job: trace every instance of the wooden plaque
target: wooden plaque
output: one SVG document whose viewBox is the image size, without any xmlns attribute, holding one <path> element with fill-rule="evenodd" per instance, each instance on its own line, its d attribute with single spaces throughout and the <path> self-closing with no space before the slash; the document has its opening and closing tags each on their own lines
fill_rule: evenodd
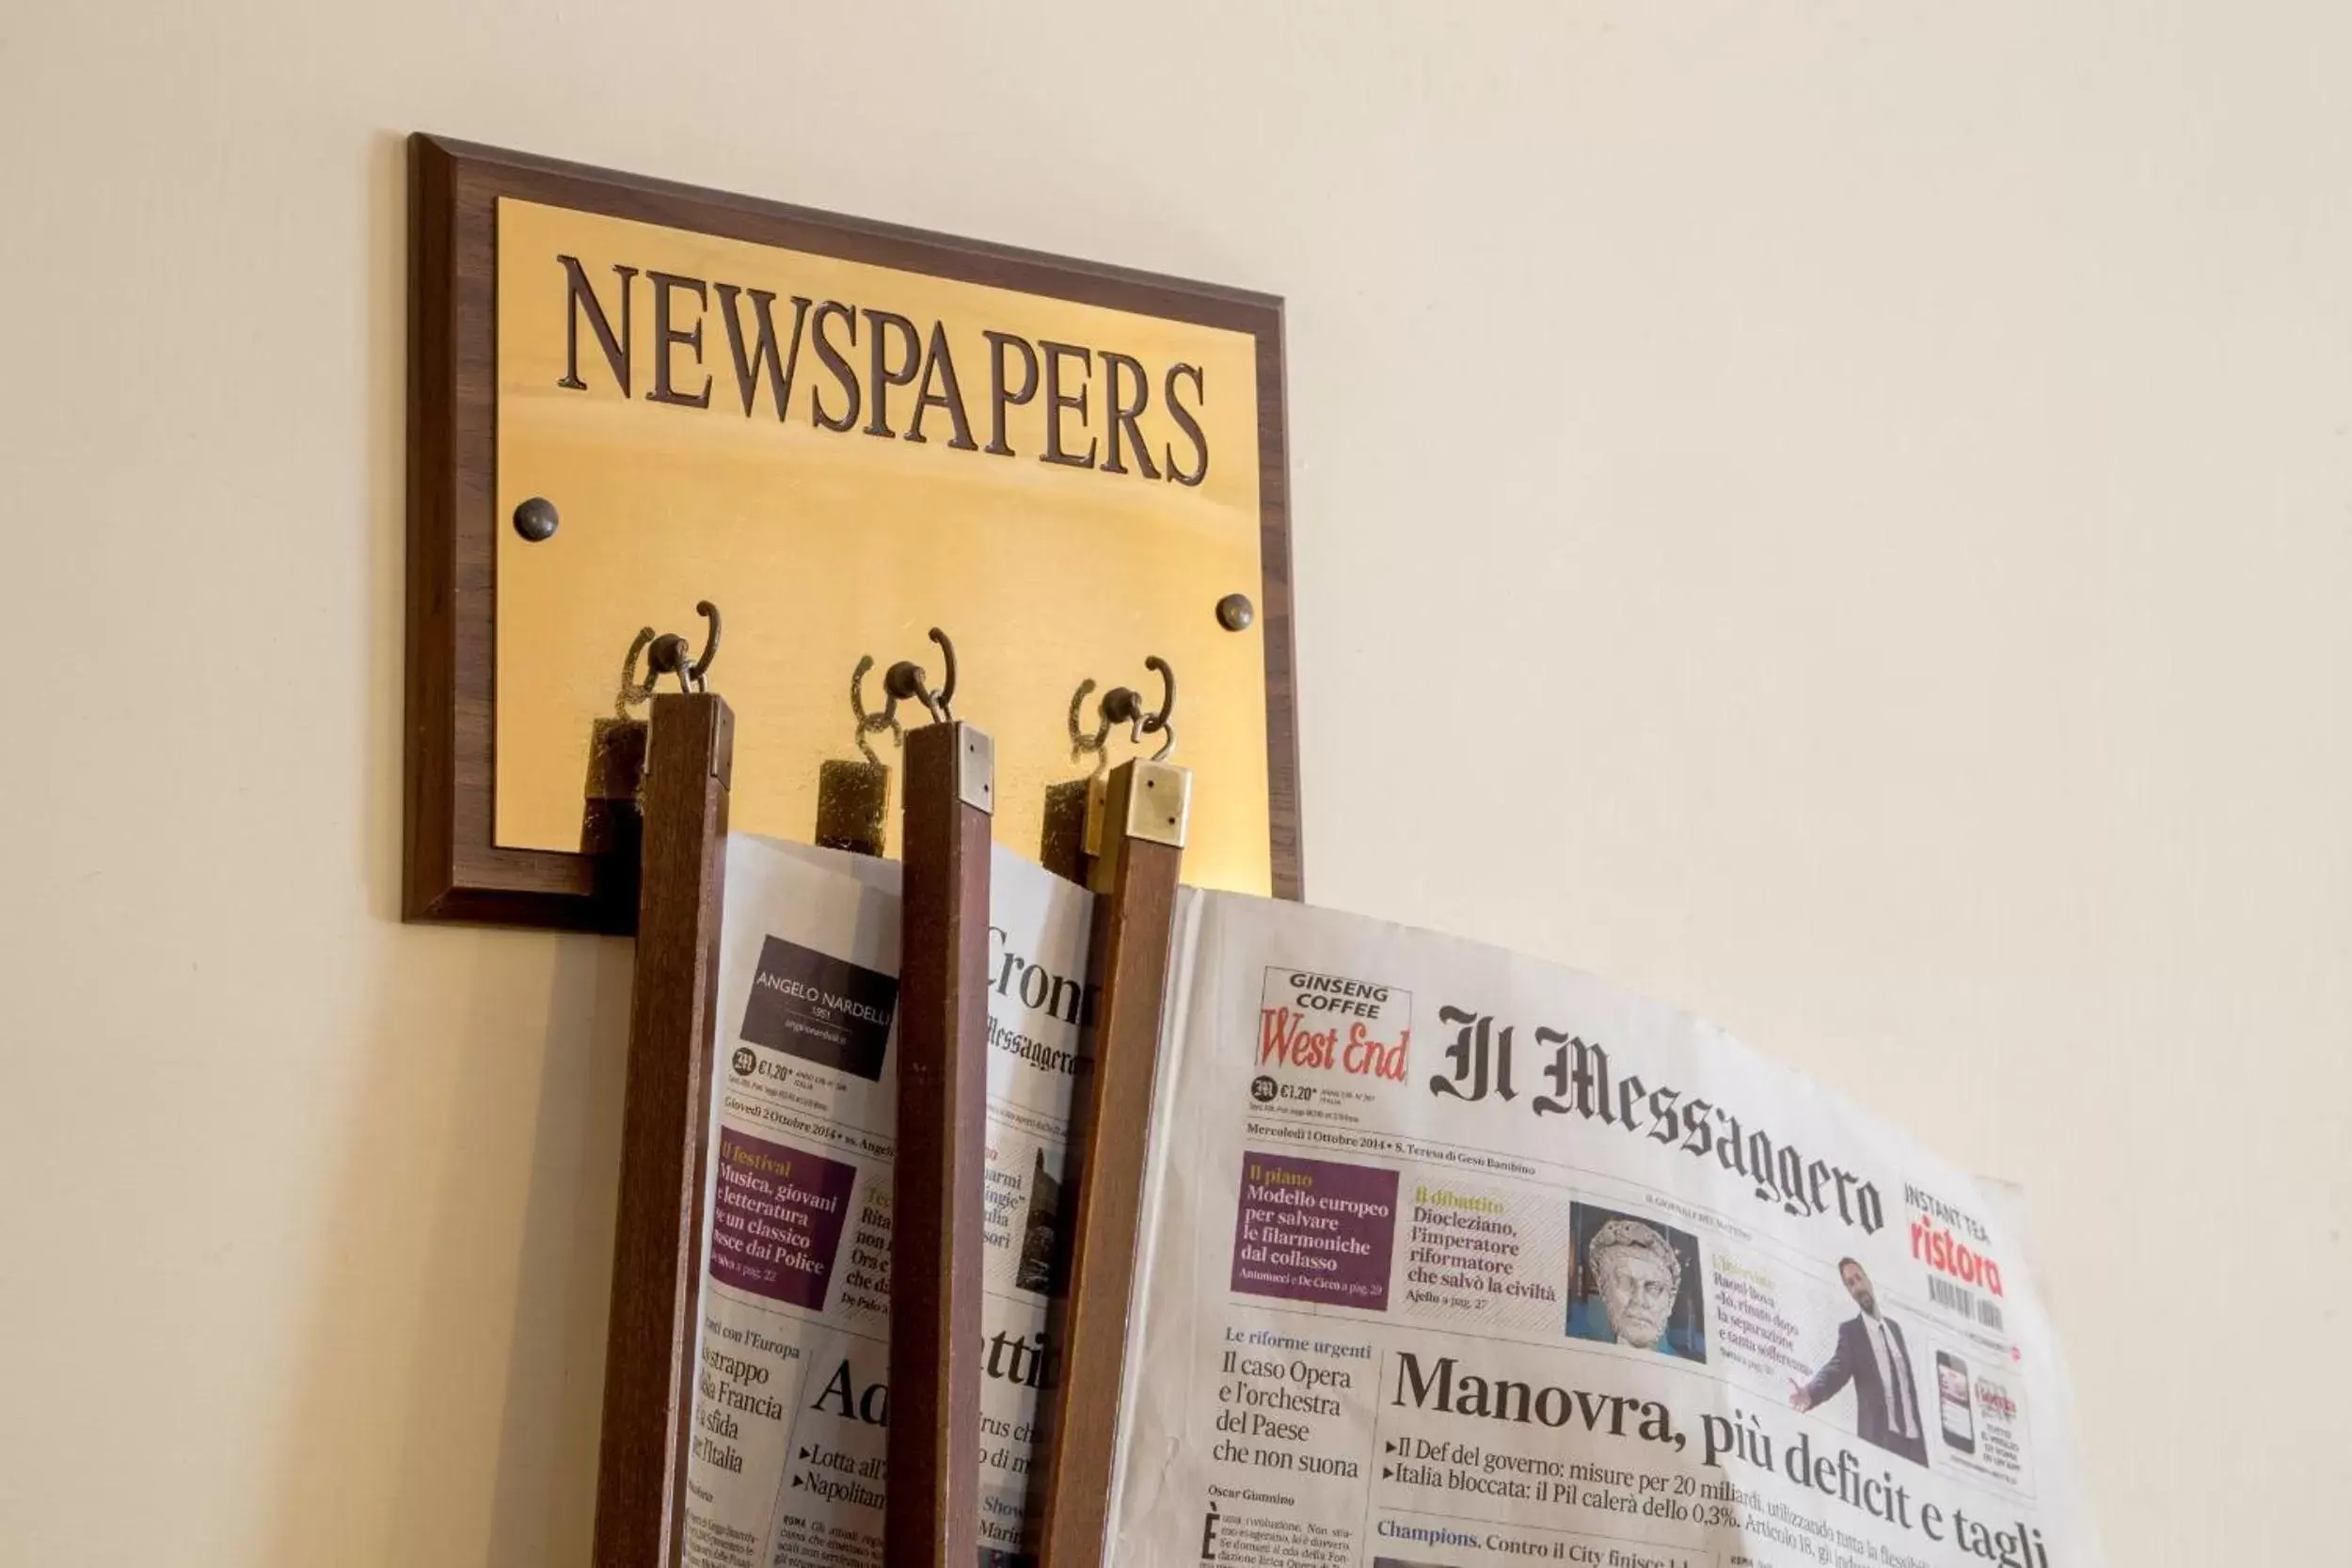
<svg viewBox="0 0 2352 1568">
<path fill-rule="evenodd" d="M 858 757 L 850 674 L 861 656 L 877 660 L 862 701 L 880 708 L 882 668 L 932 655 L 924 631 L 945 626 L 961 655 L 957 711 L 997 737 L 998 838 L 1038 856 L 1049 790 L 1091 770 L 1068 746 L 1066 715 L 1082 680 L 1151 687 L 1142 659 L 1160 655 L 1177 673 L 1180 756 L 1202 781 L 1186 867 L 1203 885 L 1301 896 L 1279 300 L 1268 296 L 996 246 L 419 135 L 412 138 L 405 909 L 409 916 L 627 930 L 634 918 L 633 871 L 582 807 L 600 726 L 611 729 L 631 638 L 643 626 L 700 636 L 695 601 L 717 603 L 726 628 L 712 680 L 739 715 L 738 828 L 811 838 L 822 764 Z M 904 766 L 886 735 L 875 741 L 897 778 Z"/>
</svg>

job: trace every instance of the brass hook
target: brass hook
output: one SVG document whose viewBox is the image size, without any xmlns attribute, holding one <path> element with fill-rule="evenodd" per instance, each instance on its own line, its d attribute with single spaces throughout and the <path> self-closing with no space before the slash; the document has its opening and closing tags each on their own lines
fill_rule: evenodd
<svg viewBox="0 0 2352 1568">
<path fill-rule="evenodd" d="M 708 599 L 698 599 L 692 610 L 711 626 L 704 640 L 700 658 L 687 658 L 687 640 L 672 631 L 654 635 L 654 627 L 637 627 L 637 636 L 628 646 L 628 658 L 621 659 L 621 697 L 613 705 L 613 716 L 625 721 L 630 707 L 654 695 L 654 684 L 665 674 L 675 674 L 680 692 L 707 691 L 711 687 L 704 678 L 710 671 L 710 661 L 720 657 L 720 608 Z M 637 657 L 644 655 L 644 679 L 637 679 Z"/>
<path fill-rule="evenodd" d="M 629 708 L 649 699 L 652 693 L 652 680 L 650 674 L 642 685 L 636 680 L 636 670 L 639 657 L 656 638 L 651 626 L 644 626 L 636 634 L 626 656 L 614 709 L 616 720 L 628 721 Z"/>
<path fill-rule="evenodd" d="M 952 642 L 939 627 L 932 626 L 928 637 L 941 648 L 946 669 L 944 685 L 936 690 L 930 689 L 925 670 L 911 661 L 901 660 L 892 664 L 884 673 L 884 689 L 894 707 L 898 700 L 918 701 L 935 722 L 953 721 L 952 702 L 957 684 L 957 663 Z"/>
<path fill-rule="evenodd" d="M 1088 736 L 1080 725 L 1084 699 L 1096 686 L 1091 678 L 1083 681 L 1073 695 L 1068 720 L 1073 762 L 1090 753 L 1096 757 L 1094 771 L 1098 776 L 1107 768 L 1107 738 L 1113 725 L 1126 725 L 1131 742 L 1138 745 L 1146 735 L 1160 734 L 1165 737 L 1151 760 L 1163 762 L 1173 751 L 1176 739 L 1172 718 L 1175 698 L 1175 682 L 1170 665 L 1156 655 L 1146 657 L 1146 668 L 1161 675 L 1164 694 L 1157 712 L 1146 713 L 1141 695 L 1131 688 L 1114 687 L 1104 691 L 1098 705 L 1098 721 L 1093 734 Z"/>
<path fill-rule="evenodd" d="M 660 674 L 675 674 L 681 690 L 690 694 L 707 690 L 706 677 L 718 651 L 722 631 L 720 611 L 707 600 L 698 602 L 695 609 L 709 624 L 701 656 L 689 660 L 687 639 L 676 633 L 656 634 L 650 626 L 640 628 L 626 656 L 615 712 L 617 718 L 627 720 L 630 706 L 649 700 Z M 636 675 L 637 666 L 641 654 L 645 659 L 645 675 L 641 684 Z"/>
<path fill-rule="evenodd" d="M 896 697 L 889 699 L 882 711 L 876 713 L 867 711 L 863 699 L 863 680 L 876 661 L 869 654 L 862 657 L 852 672 L 850 692 L 851 708 L 857 721 L 854 734 L 857 746 L 868 764 L 880 767 L 882 762 L 866 737 L 887 730 L 892 736 L 894 744 L 903 744 L 903 731 L 895 714 Z"/>
<path fill-rule="evenodd" d="M 707 674 L 719 650 L 722 633 L 721 614 L 714 603 L 706 600 L 697 602 L 696 610 L 708 623 L 706 640 L 701 653 L 691 667 L 691 674 L 697 689 L 706 689 Z M 1172 685 L 1170 699 L 1172 704 Z"/>
<path fill-rule="evenodd" d="M 1172 715 L 1176 700 L 1176 684 L 1171 666 L 1157 655 L 1146 657 L 1145 667 L 1160 675 L 1163 688 L 1162 701 L 1156 713 L 1140 721 L 1139 734 L 1163 733 L 1166 737 L 1152 760 L 1163 761 L 1172 752 L 1175 743 Z"/>
<path fill-rule="evenodd" d="M 1115 688 L 1104 693 L 1101 707 L 1106 721 L 1127 723 L 1131 740 L 1138 744 L 1145 736 L 1160 733 L 1165 737 L 1151 760 L 1163 762 L 1173 752 L 1176 740 L 1172 719 L 1176 697 L 1176 687 L 1171 666 L 1166 660 L 1155 655 L 1146 657 L 1145 667 L 1160 675 L 1163 689 L 1161 703 L 1156 712 L 1145 714 L 1141 695 L 1129 688 Z"/>
<path fill-rule="evenodd" d="M 880 712 L 868 711 L 863 697 L 863 680 L 877 661 L 869 655 L 862 656 L 851 675 L 850 704 L 857 721 L 855 735 L 858 747 L 869 763 L 881 763 L 866 736 L 888 731 L 896 743 L 903 743 L 903 728 L 895 712 L 900 700 L 919 703 L 935 721 L 953 721 L 952 702 L 957 683 L 957 663 L 952 643 L 941 629 L 932 627 L 929 637 L 941 647 L 946 666 L 946 683 L 936 691 L 928 689 L 925 670 L 909 660 L 899 660 L 888 667 L 883 675 L 884 705 Z"/>
<path fill-rule="evenodd" d="M 655 638 L 647 649 L 648 689 L 660 674 L 675 674 L 678 679 L 681 690 L 690 694 L 707 689 L 705 676 L 718 650 L 721 633 L 720 613 L 712 603 L 707 600 L 697 602 L 696 610 L 709 624 L 703 653 L 690 661 L 687 655 L 688 643 L 682 635 L 671 633 Z"/>
<path fill-rule="evenodd" d="M 1090 677 L 1081 681 L 1072 696 L 1067 717 L 1073 762 L 1080 761 L 1089 754 L 1096 756 L 1092 775 L 1099 777 L 1107 768 L 1106 739 L 1112 721 L 1107 713 L 1108 693 L 1104 704 L 1098 705 L 1099 721 L 1092 735 L 1089 736 L 1081 728 L 1081 714 L 1085 697 L 1095 689 L 1096 682 Z"/>
</svg>

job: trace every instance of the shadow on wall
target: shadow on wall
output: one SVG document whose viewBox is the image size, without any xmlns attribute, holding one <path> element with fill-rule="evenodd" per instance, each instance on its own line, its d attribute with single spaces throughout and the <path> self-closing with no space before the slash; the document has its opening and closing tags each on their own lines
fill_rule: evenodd
<svg viewBox="0 0 2352 1568">
<path fill-rule="evenodd" d="M 400 984 L 426 982 L 459 999 L 453 1026 L 422 1037 L 401 1025 L 378 1034 L 325 1221 L 331 1238 L 294 1361 L 299 1380 L 287 1422 L 276 1528 L 263 1561 L 271 1565 L 584 1562 L 589 1555 L 617 1177 L 631 946 L 619 940 L 515 935 L 458 943 L 420 932 L 421 960 Z M 397 995 L 386 998 L 386 1016 L 414 1016 Z"/>
<path fill-rule="evenodd" d="M 314 1206 L 319 1268 L 308 1300 L 292 1304 L 294 1375 L 259 1560 L 266 1568 L 410 1568 L 419 1564 L 585 1562 L 589 1556 L 618 1165 L 631 944 L 609 939 L 420 927 L 402 931 L 360 1016 L 375 1021 L 335 1135 L 332 1186 Z M 363 814 L 376 918 L 399 919 L 404 554 L 406 150 L 401 136 L 385 134 L 370 149 L 365 243 L 371 270 L 371 578 L 360 586 L 373 655 L 358 704 L 370 717 L 372 794 Z"/>
</svg>

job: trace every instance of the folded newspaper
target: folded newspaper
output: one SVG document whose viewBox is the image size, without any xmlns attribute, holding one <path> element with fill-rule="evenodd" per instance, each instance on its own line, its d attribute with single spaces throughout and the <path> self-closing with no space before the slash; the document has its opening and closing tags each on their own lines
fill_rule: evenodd
<svg viewBox="0 0 2352 1568">
<path fill-rule="evenodd" d="M 1409 1568 L 1552 1561 L 1596 1568 L 1784 1568 L 1795 1564 L 2090 1568 L 2104 1561 L 2077 1476 L 2066 1374 L 2006 1201 L 1909 1140 L 1704 1023 L 1579 974 L 1485 945 L 1292 904 L 1184 889 L 1178 905 L 1107 1560 L 1119 1567 Z M 739 836 L 728 847 L 712 1215 L 689 1502 L 688 1562 L 711 1568 L 871 1568 L 882 1530 L 898 866 Z M 1088 893 L 999 849 L 993 863 L 982 1535 L 989 1564 L 1019 1562 L 1037 1400 L 1057 1370 L 1046 1331 L 1072 1096 L 1086 1073 Z"/>
</svg>

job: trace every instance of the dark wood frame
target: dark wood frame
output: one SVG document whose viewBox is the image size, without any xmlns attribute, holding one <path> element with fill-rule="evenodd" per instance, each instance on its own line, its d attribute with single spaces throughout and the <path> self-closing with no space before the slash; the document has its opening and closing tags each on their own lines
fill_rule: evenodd
<svg viewBox="0 0 2352 1568">
<path fill-rule="evenodd" d="M 643 855 L 593 1559 L 596 1568 L 675 1568 L 684 1559 L 684 1479 L 690 1456 L 706 1246 L 725 838 L 732 774 L 734 716 L 717 695 L 660 694 L 625 752 L 644 759 L 642 821 L 628 825 Z M 964 1568 L 977 1558 L 985 1157 L 988 948 L 993 784 L 976 786 L 964 752 L 993 750 L 972 725 L 944 721 L 907 733 L 898 1148 L 893 1197 L 890 1486 L 883 1544 L 885 1568 Z"/>
<path fill-rule="evenodd" d="M 700 1325 L 719 958 L 734 721 L 726 703 L 713 694 L 665 694 L 653 698 L 644 747 L 642 887 L 633 982 L 593 1556 L 596 1568 L 673 1568 L 682 1560 L 685 1474 L 691 1447 L 695 1347 Z"/>
<path fill-rule="evenodd" d="M 890 1410 L 882 1568 L 969 1568 L 978 1561 L 984 1203 L 987 1132 L 987 1022 L 993 779 L 976 800 L 965 763 L 975 748 L 993 761 L 991 743 L 965 722 L 937 722 L 908 731 L 904 742 L 903 871 L 898 1093 L 891 1231 Z"/>
<path fill-rule="evenodd" d="M 496 202 L 502 196 L 1249 333 L 1257 343 L 1263 578 L 1258 610 L 1263 625 L 1273 883 L 1277 896 L 1303 897 L 1281 304 L 1279 297 L 923 231 L 416 134 L 410 139 L 407 645 L 404 908 L 406 918 L 628 931 L 635 915 L 634 867 L 624 857 L 498 847 L 494 842 L 496 562 Z"/>
<path fill-rule="evenodd" d="M 1028 1510 L 1038 1568 L 1103 1568 L 1142 1210 L 1142 1191 L 1182 854 L 1181 847 L 1129 835 L 1129 800 L 1140 778 L 1182 771 L 1129 761 L 1109 775 L 1098 852 L 1089 874 L 1095 899 L 1089 980 L 1099 987 L 1091 1072 L 1080 1080 L 1069 1147 L 1073 1171 L 1064 1199 L 1070 1227 L 1067 1272 L 1049 1315 L 1049 1334 L 1059 1354 L 1058 1374 L 1041 1399 Z"/>
<path fill-rule="evenodd" d="M 734 717 L 715 694 L 656 696 L 648 721 L 611 750 L 644 761 L 643 815 L 617 836 L 642 845 L 638 926 L 593 1556 L 596 1568 L 674 1568 L 684 1560 L 684 1502 L 704 1276 L 725 840 L 732 777 Z M 884 1529 L 884 1568 L 961 1568 L 977 1558 L 992 782 L 966 753 L 992 751 L 972 725 L 942 721 L 906 735 L 898 1117 L 892 1224 L 890 1497 Z M 1041 1568 L 1101 1568 L 1124 1364 L 1143 1178 L 1182 847 L 1129 834 L 1130 799 L 1147 785 L 1181 799 L 1190 785 L 1182 769 L 1133 761 L 1110 774 L 1090 883 L 1097 895 L 1088 970 L 1099 995 L 1092 1071 L 1073 1108 L 1069 1266 L 1049 1319 L 1062 1369 L 1043 1401 L 1030 1502 Z M 618 778 L 605 782 L 617 800 L 633 792 Z"/>
</svg>

